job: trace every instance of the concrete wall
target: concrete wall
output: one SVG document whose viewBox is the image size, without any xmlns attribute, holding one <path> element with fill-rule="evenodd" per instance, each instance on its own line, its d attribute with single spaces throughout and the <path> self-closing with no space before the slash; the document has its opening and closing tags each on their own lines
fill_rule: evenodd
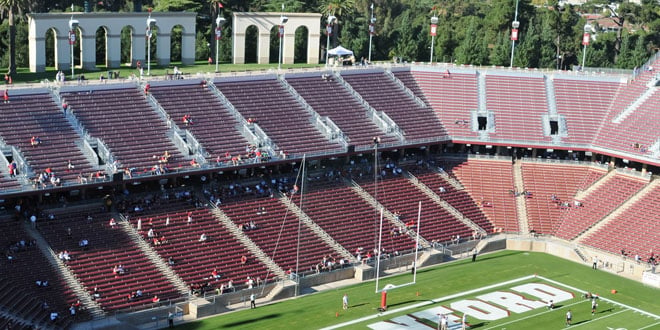
<svg viewBox="0 0 660 330">
<path fill-rule="evenodd" d="M 137 13 L 117 13 L 113 12 L 99 13 L 34 13 L 28 14 L 29 34 L 29 59 L 31 72 L 45 72 L 46 58 L 46 36 L 52 28 L 56 35 L 55 51 L 55 65 L 58 70 L 71 70 L 71 47 L 68 41 L 69 23 L 70 19 L 78 20 L 81 39 L 75 42 L 80 45 L 80 53 L 81 63 L 73 64 L 84 69 L 92 70 L 96 68 L 96 32 L 100 27 L 106 30 L 106 65 L 110 68 L 118 68 L 121 63 L 121 32 L 126 26 L 132 30 L 131 55 L 131 64 L 135 65 L 138 60 L 146 64 L 146 21 L 149 15 L 145 12 Z M 194 64 L 195 54 L 196 13 L 178 12 L 152 12 L 151 17 L 157 21 L 154 30 L 158 31 L 156 40 L 157 56 L 151 60 L 158 60 L 158 65 L 165 66 L 170 64 L 171 30 L 179 24 L 182 28 L 182 63 L 186 65 Z"/>
</svg>

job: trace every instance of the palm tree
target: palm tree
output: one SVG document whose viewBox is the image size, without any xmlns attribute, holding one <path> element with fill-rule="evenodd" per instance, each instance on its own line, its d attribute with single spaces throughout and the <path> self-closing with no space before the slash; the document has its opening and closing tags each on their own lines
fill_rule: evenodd
<svg viewBox="0 0 660 330">
<path fill-rule="evenodd" d="M 319 9 L 323 15 L 328 16 L 333 15 L 337 17 L 337 21 L 333 30 L 333 44 L 336 44 L 339 34 L 340 17 L 347 16 L 354 10 L 356 5 L 355 0 L 326 0 L 321 2 Z"/>
<path fill-rule="evenodd" d="M 0 0 L 0 7 L 3 11 L 7 11 L 8 15 L 9 29 L 9 60 L 8 75 L 16 75 L 16 49 L 15 45 L 16 33 L 15 20 L 14 13 L 19 12 L 23 9 L 26 4 L 26 0 Z"/>
</svg>

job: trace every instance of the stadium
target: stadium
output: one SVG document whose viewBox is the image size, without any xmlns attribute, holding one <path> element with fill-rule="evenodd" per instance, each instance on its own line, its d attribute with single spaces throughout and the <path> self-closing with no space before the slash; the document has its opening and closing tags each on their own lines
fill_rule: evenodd
<svg viewBox="0 0 660 330">
<path fill-rule="evenodd" d="M 660 57 L 657 53 L 633 71 L 548 70 L 449 63 L 384 63 L 238 72 L 149 75 L 91 81 L 77 80 L 8 85 L 0 109 L 0 190 L 3 257 L 0 261 L 0 323 L 3 329 L 165 329 L 169 322 L 183 329 L 319 328 L 428 329 L 447 321 L 448 329 L 554 329 L 566 327 L 660 329 L 658 275 L 660 183 L 660 91 Z M 569 309 L 573 314 L 573 324 L 563 322 Z M 342 308 L 342 295 L 350 301 Z"/>
</svg>

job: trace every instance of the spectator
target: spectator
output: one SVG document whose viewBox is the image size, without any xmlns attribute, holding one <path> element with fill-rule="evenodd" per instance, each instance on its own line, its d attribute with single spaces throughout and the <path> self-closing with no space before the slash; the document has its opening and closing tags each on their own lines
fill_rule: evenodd
<svg viewBox="0 0 660 330">
<path fill-rule="evenodd" d="M 160 300 L 157 295 L 154 295 L 153 299 L 152 297 L 152 303 L 158 303 Z"/>
<path fill-rule="evenodd" d="M 207 241 L 208 238 L 207 238 L 206 234 L 202 233 L 199 239 L 199 242 L 203 242 Z"/>
<path fill-rule="evenodd" d="M 5 89 L 3 97 L 4 103 L 10 103 L 8 89 Z"/>
<path fill-rule="evenodd" d="M 111 228 L 115 228 L 117 225 L 117 223 L 115 219 L 113 218 L 111 218 L 109 222 L 109 225 Z"/>
</svg>

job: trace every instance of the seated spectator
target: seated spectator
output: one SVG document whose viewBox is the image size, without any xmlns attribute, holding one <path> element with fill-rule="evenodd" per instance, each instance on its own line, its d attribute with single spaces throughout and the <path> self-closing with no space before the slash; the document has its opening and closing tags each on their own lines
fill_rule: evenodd
<svg viewBox="0 0 660 330">
<path fill-rule="evenodd" d="M 212 278 L 213 278 L 217 280 L 218 280 L 222 277 L 221 276 L 217 270 L 217 268 L 213 268 L 215 269 L 211 272 Z"/>
<path fill-rule="evenodd" d="M 141 298 L 143 295 L 143 293 L 141 289 L 138 289 L 136 292 L 136 296 L 137 298 Z"/>
<path fill-rule="evenodd" d="M 115 228 L 117 225 L 117 223 L 115 219 L 113 218 L 111 218 L 109 222 L 109 225 L 111 228 Z"/>
<path fill-rule="evenodd" d="M 148 95 L 150 91 L 150 85 L 151 84 L 147 83 L 144 88 L 144 91 L 145 95 Z"/>
<path fill-rule="evenodd" d="M 50 319 L 52 322 L 56 322 L 59 318 L 59 314 L 56 312 L 51 312 L 50 315 Z"/>
<path fill-rule="evenodd" d="M 5 89 L 3 96 L 4 103 L 10 103 L 9 96 L 9 94 L 8 89 Z"/>
<path fill-rule="evenodd" d="M 199 242 L 203 242 L 207 241 L 208 238 L 207 238 L 206 234 L 203 233 L 203 235 L 202 233 L 199 239 Z"/>
<path fill-rule="evenodd" d="M 42 143 L 41 139 L 37 136 L 32 136 L 32 138 L 30 140 L 30 144 L 33 146 L 37 146 L 41 144 Z"/>
<path fill-rule="evenodd" d="M 247 263 L 247 258 L 244 254 L 241 258 L 241 264 L 244 265 Z"/>
<path fill-rule="evenodd" d="M 83 239 L 79 241 L 79 246 L 83 248 L 83 249 L 87 249 L 87 248 L 89 244 L 88 240 L 87 239 Z"/>
<path fill-rule="evenodd" d="M 97 299 L 101 297 L 101 293 L 97 286 L 95 286 L 93 290 L 93 291 L 92 295 L 93 299 Z"/>
<path fill-rule="evenodd" d="M 152 303 L 158 303 L 160 300 L 157 295 L 154 295 L 153 299 L 152 297 Z"/>
<path fill-rule="evenodd" d="M 168 264 L 171 266 L 175 265 L 175 261 L 171 255 L 168 259 Z"/>
</svg>

